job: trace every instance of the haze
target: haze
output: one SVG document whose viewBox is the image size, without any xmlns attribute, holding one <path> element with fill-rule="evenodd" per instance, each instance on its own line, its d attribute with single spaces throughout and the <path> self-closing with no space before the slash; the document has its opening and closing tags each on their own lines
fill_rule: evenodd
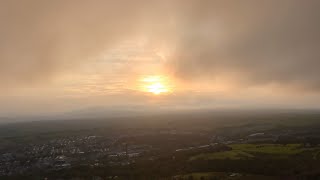
<svg viewBox="0 0 320 180">
<path fill-rule="evenodd" d="M 320 0 L 244 0 L 240 1 L 232 0 L 215 1 L 211 0 L 119 0 L 115 1 L 101 0 L 58 0 L 54 1 L 32 0 L 25 1 L 11 0 L 1 0 L 0 8 L 0 117 L 7 117 L 46 115 L 57 115 L 78 110 L 97 108 L 116 110 L 136 110 L 147 111 L 191 109 L 268 108 L 280 108 L 317 109 L 320 105 L 320 35 Z"/>
</svg>

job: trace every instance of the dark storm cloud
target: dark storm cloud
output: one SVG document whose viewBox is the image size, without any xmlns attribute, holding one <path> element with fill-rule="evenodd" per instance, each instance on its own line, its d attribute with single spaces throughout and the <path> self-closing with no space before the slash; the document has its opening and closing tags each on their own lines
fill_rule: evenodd
<svg viewBox="0 0 320 180">
<path fill-rule="evenodd" d="M 2 86 L 14 85 L 36 81 L 46 81 L 48 77 L 54 76 L 59 72 L 81 63 L 98 54 L 109 46 L 117 43 L 132 36 L 144 34 L 152 41 L 158 42 L 163 40 L 175 48 L 168 62 L 168 66 L 181 78 L 204 78 L 213 79 L 220 76 L 228 76 L 247 85 L 275 83 L 309 89 L 318 89 L 320 85 L 320 50 L 320 35 L 320 1 L 314 0 L 275 0 L 213 1 L 209 0 L 143 1 L 105 1 L 101 0 L 85 1 L 67 0 L 45 1 L 38 0 L 20 1 L 9 0 L 0 2 L 0 80 Z"/>
</svg>

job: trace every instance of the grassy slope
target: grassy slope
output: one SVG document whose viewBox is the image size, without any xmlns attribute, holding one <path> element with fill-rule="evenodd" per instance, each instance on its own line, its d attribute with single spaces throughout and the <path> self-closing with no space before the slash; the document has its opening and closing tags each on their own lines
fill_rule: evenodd
<svg viewBox="0 0 320 180">
<path fill-rule="evenodd" d="M 258 144 L 260 145 L 252 144 L 235 144 L 229 146 L 232 147 L 232 151 L 217 152 L 211 153 L 205 153 L 197 155 L 194 156 L 190 158 L 190 160 L 194 160 L 201 159 L 205 160 L 224 159 L 238 160 L 241 159 L 250 159 L 259 156 L 271 156 L 274 158 L 287 158 L 291 156 L 298 155 L 305 153 L 306 155 L 306 153 L 310 154 L 310 157 L 317 158 L 319 158 L 320 149 L 319 147 L 315 148 L 303 148 L 301 145 L 297 144 L 280 145 L 278 144 Z"/>
</svg>

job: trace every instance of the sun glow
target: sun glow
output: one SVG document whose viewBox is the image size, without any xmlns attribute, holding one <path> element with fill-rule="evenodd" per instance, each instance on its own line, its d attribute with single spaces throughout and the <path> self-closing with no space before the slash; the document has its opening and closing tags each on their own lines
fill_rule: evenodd
<svg viewBox="0 0 320 180">
<path fill-rule="evenodd" d="M 171 92 L 172 90 L 170 85 L 169 84 L 168 78 L 163 76 L 146 76 L 148 77 L 144 77 L 141 79 L 142 85 L 142 90 L 146 92 L 152 93 L 156 95 L 167 93 Z"/>
</svg>

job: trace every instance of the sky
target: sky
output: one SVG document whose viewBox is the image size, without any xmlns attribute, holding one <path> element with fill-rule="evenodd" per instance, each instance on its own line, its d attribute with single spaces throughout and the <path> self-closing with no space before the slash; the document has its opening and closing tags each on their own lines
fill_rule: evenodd
<svg viewBox="0 0 320 180">
<path fill-rule="evenodd" d="M 160 109 L 245 108 L 308 108 L 317 109 L 320 105 L 320 10 L 320 1 L 316 0 L 197 0 L 59 0 L 52 1 L 34 0 L 23 1 L 16 0 L 1 0 L 0 7 L 0 117 L 58 114 L 66 112 L 95 107 L 113 108 Z"/>
</svg>

